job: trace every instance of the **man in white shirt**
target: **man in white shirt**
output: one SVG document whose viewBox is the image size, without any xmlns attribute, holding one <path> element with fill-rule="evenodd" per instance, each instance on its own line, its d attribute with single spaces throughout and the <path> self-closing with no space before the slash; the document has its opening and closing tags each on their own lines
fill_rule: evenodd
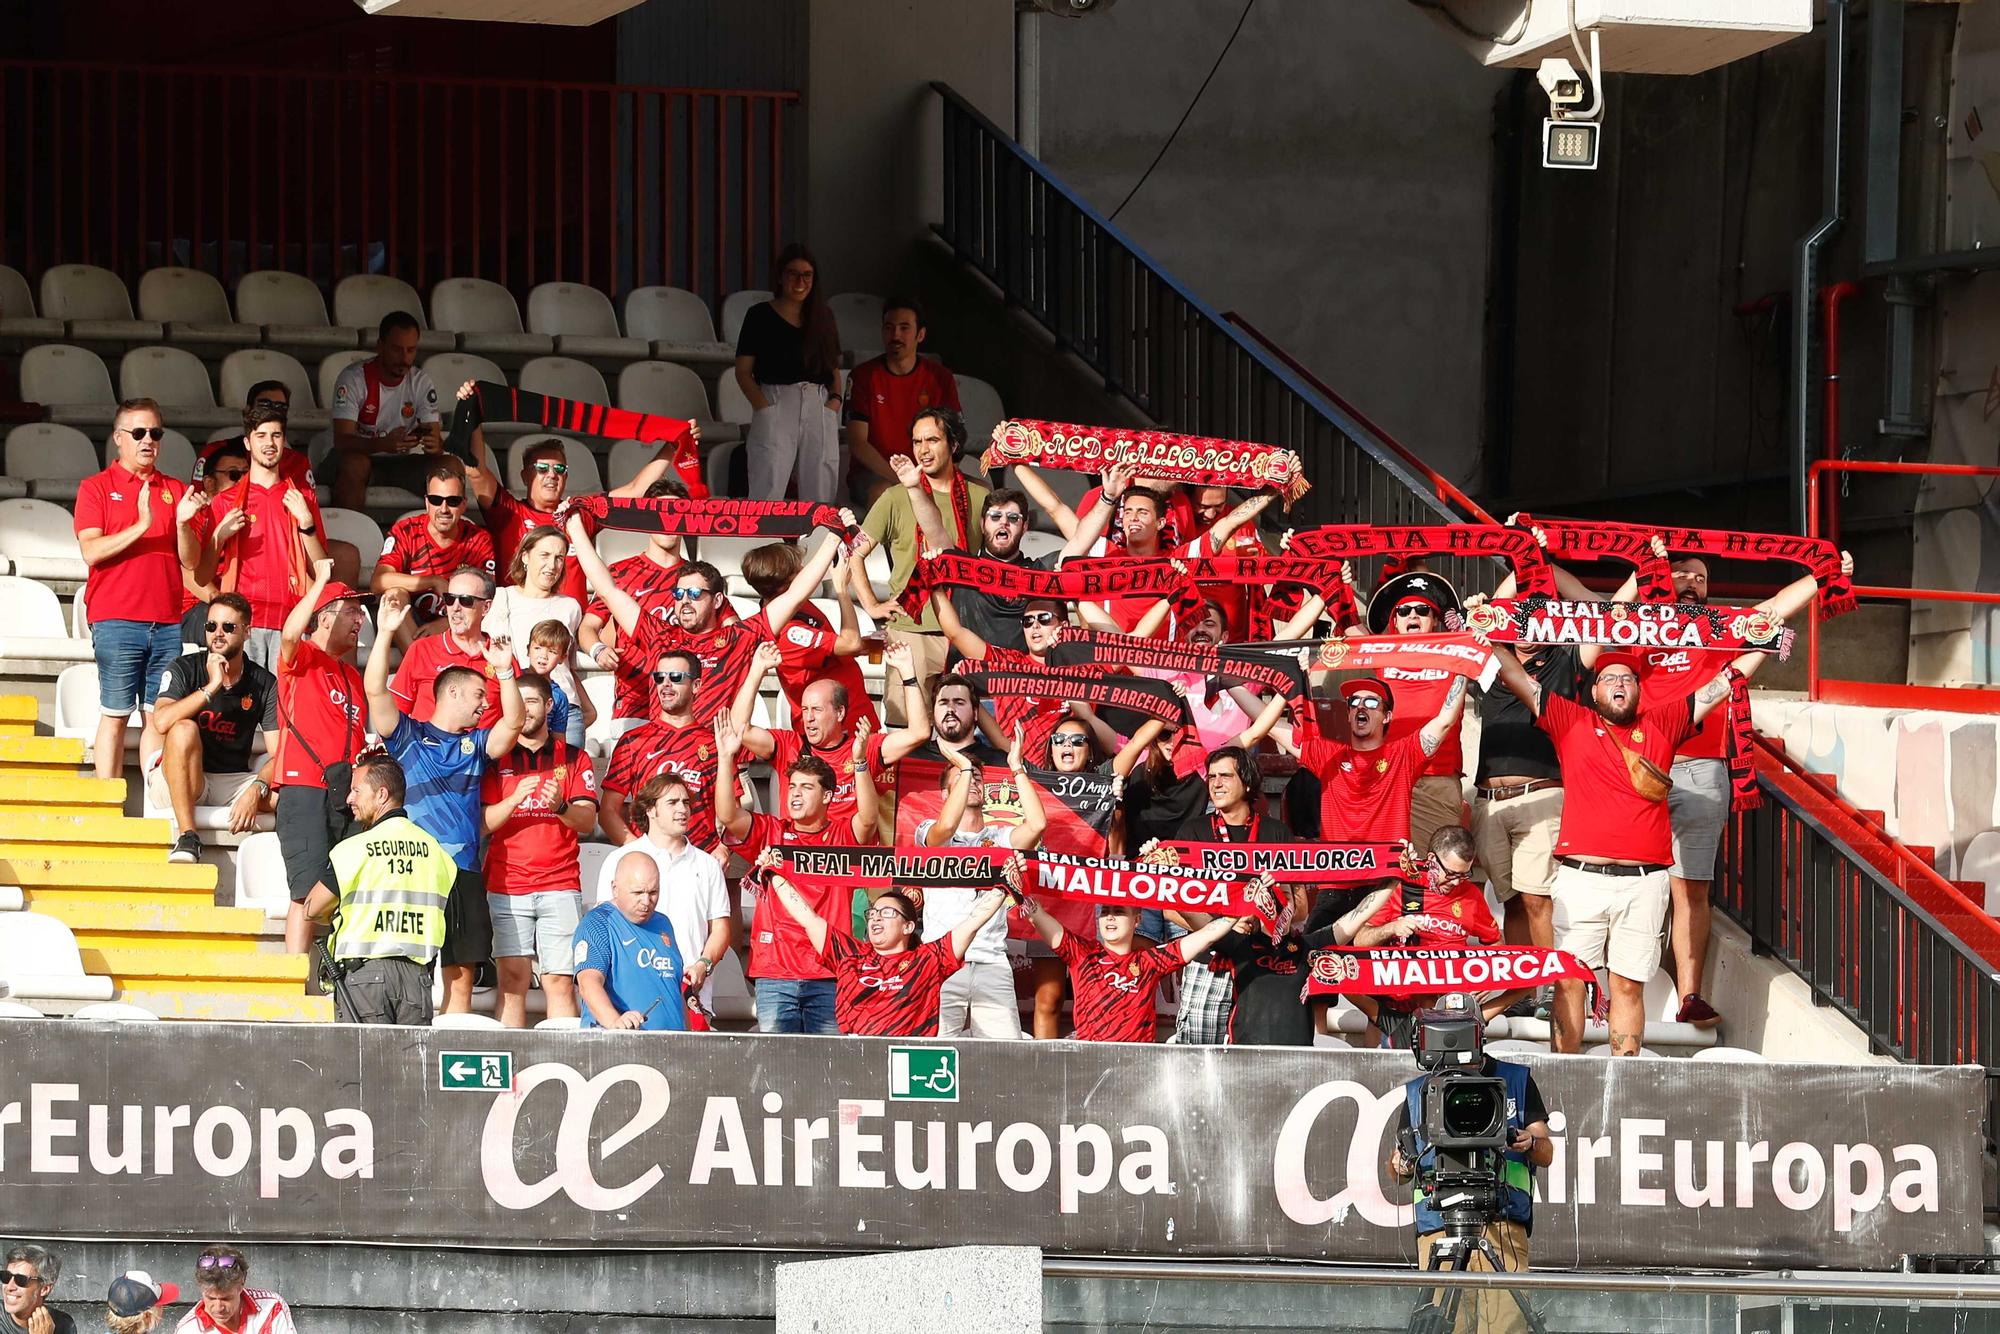
<svg viewBox="0 0 2000 1334">
<path fill-rule="evenodd" d="M 363 510 L 370 481 L 422 493 L 422 477 L 443 447 L 438 392 L 428 376 L 414 365 L 421 329 L 414 315 L 398 311 L 385 315 L 379 327 L 376 356 L 349 366 L 336 379 L 330 413 L 335 442 L 334 503 L 341 508 Z"/>
<path fill-rule="evenodd" d="M 674 939 L 682 945 L 684 975 L 691 988 L 698 987 L 702 1008 L 712 1011 L 713 973 L 729 953 L 731 937 L 730 906 L 721 866 L 714 857 L 688 841 L 691 820 L 691 799 L 685 780 L 668 772 L 649 779 L 634 796 L 626 819 L 640 836 L 603 861 L 596 901 L 607 901 L 616 868 L 626 856 L 649 855 L 660 870 L 660 895 L 656 911 L 668 918 Z"/>
<path fill-rule="evenodd" d="M 1021 806 L 1021 822 L 1011 828 L 985 825 L 983 772 L 968 754 L 940 747 L 951 766 L 944 777 L 946 796 L 937 818 L 918 824 L 916 842 L 929 846 L 989 846 L 1027 851 L 1039 845 L 1047 822 L 1041 801 L 1022 761 L 1022 731 L 1017 725 L 1008 761 Z M 1019 1000 L 1008 955 L 1006 913 L 999 913 L 980 927 L 963 956 L 963 966 L 945 981 L 940 992 L 938 1037 L 970 1036 L 1009 1039 L 1021 1039 Z M 969 888 L 932 887 L 924 892 L 922 906 L 922 938 L 925 943 L 949 934 L 971 911 L 980 892 Z"/>
</svg>

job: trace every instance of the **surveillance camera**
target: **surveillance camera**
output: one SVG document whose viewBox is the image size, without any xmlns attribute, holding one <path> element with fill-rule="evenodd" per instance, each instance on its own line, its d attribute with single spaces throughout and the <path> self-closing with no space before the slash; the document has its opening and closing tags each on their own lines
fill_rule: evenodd
<svg viewBox="0 0 2000 1334">
<path fill-rule="evenodd" d="M 1579 105 L 1584 101 L 1584 90 L 1582 78 L 1568 60 L 1560 57 L 1552 57 L 1541 60 L 1537 75 L 1538 82 L 1549 97 L 1552 107 L 1557 108 Z"/>
</svg>

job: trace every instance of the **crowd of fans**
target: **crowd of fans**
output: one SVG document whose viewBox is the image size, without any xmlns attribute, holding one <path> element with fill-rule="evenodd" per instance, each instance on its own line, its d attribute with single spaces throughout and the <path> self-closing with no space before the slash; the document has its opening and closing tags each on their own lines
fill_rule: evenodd
<svg viewBox="0 0 2000 1334">
<path fill-rule="evenodd" d="M 250 1262 L 242 1250 L 224 1243 L 204 1247 L 194 1259 L 191 1308 L 172 1326 L 174 1334 L 297 1334 L 289 1304 L 278 1293 L 248 1286 Z M 77 1334 L 76 1317 L 47 1303 L 62 1270 L 61 1257 L 42 1246 L 23 1243 L 7 1250 L 0 1285 L 0 1334 Z M 113 1279 L 107 1289 L 102 1327 L 110 1334 L 152 1334 L 167 1327 L 166 1308 L 181 1302 L 182 1288 L 176 1283 L 157 1280 L 144 1271 L 127 1271 Z"/>
<path fill-rule="evenodd" d="M 425 508 L 394 522 L 365 589 L 356 552 L 325 539 L 312 471 L 287 429 L 284 386 L 251 389 L 241 438 L 211 444 L 191 481 L 156 471 L 163 412 L 148 399 L 121 403 L 113 427 L 116 461 L 81 487 L 76 514 L 100 684 L 99 776 L 119 776 L 127 714 L 144 709 L 146 782 L 177 824 L 171 860 L 198 859 L 195 807 L 224 805 L 237 831 L 274 816 L 293 902 L 287 947 L 308 951 L 319 922 L 335 916 L 329 981 L 343 1020 L 428 1022 L 437 967 L 447 1012 L 469 1010 L 479 972 L 491 964 L 502 1023 L 524 1026 L 537 979 L 549 1015 L 591 1026 L 677 1030 L 705 1023 L 717 971 L 734 951 L 746 967 L 763 1032 L 1025 1035 L 1059 1037 L 1066 990 L 1076 1038 L 1152 1041 L 1158 985 L 1178 975 L 1177 1042 L 1309 1045 L 1328 1018 L 1300 989 L 1310 951 L 1331 944 L 1556 945 L 1607 971 L 1611 1049 L 1635 1052 L 1668 920 L 1683 1022 L 1719 1021 L 1702 994 L 1708 890 L 1728 794 L 1719 718 L 1730 662 L 1711 653 L 1500 647 L 1501 681 L 1480 697 L 1477 755 L 1461 744 L 1467 679 L 1443 670 L 1391 668 L 1353 680 L 1314 671 L 1321 725 L 1305 726 L 1280 695 L 1168 671 L 1191 723 L 1129 722 L 1072 699 L 985 698 L 969 669 L 1043 668 L 1067 625 L 1200 645 L 1345 633 L 1432 635 L 1457 625 L 1465 604 L 1440 574 L 1408 568 L 1360 599 L 1357 625 L 1328 624 L 1328 591 L 1204 585 L 1198 613 L 1154 597 L 1071 602 L 944 586 L 908 609 L 896 601 L 921 561 L 948 550 L 1044 571 L 1077 557 L 1263 555 L 1278 545 L 1259 524 L 1273 498 L 1110 470 L 1072 507 L 1026 463 L 997 489 L 975 476 L 950 374 L 920 354 L 925 318 L 915 301 L 886 302 L 883 355 L 845 372 L 810 254 L 794 246 L 779 259 L 777 295 L 745 318 L 734 375 L 754 410 L 746 443 L 750 496 L 849 504 L 850 542 L 770 543 L 740 561 L 757 610 L 740 614 L 723 572 L 668 532 L 607 566 L 571 496 L 560 445 L 527 449 L 514 493 L 475 429 L 468 463 L 445 449 L 440 393 L 414 365 L 417 321 L 389 315 L 373 358 L 349 368 L 335 391 L 334 498 L 358 505 L 372 482 L 416 488 Z M 1279 919 L 1150 912 L 950 889 L 867 891 L 792 883 L 776 855 L 786 847 L 886 843 L 1035 850 L 1053 818 L 1030 771 L 1109 774 L 1118 811 L 1083 850 L 1130 857 L 1157 839 L 1216 843 L 1409 842 L 1410 875 L 1347 889 L 1271 888 Z M 1578 1049 L 1586 988 L 1562 983 L 1554 996 L 1494 995 L 1490 1005 L 1549 1009 L 1557 1048 Z M 895 838 L 901 766 L 920 759 L 936 814 Z M 685 496 L 668 447 L 614 496 Z M 597 835 L 616 847 L 595 887 L 581 884 L 579 842 Z M 795 726 L 757 725 L 758 692 L 774 673 Z M 1274 751 L 1297 761 L 1280 820 L 1263 778 Z M 1680 600 L 1706 602 L 1706 565 L 1673 563 Z M 578 672 L 612 673 L 611 718 L 599 719 Z M 1030 558 L 1022 541 L 1039 515 L 1061 536 L 1061 550 Z M 1808 577 L 1762 604 L 1783 619 L 1813 596 Z M 1407 1025 L 1394 1005 L 1361 999 L 1373 1035 Z M 1672 779 L 1665 801 L 1634 791 L 1633 763 Z M 746 770 L 769 765 L 772 800 L 753 810 Z M 885 665 L 879 709 L 858 664 L 872 653 Z M 888 556 L 887 601 L 863 566 L 877 547 Z M 584 745 L 591 726 L 613 741 L 600 772 Z M 1566 597 L 1597 596 L 1558 570 Z M 1503 906 L 1495 923 L 1476 873 Z M 812 604 L 829 584 L 837 616 Z"/>
</svg>

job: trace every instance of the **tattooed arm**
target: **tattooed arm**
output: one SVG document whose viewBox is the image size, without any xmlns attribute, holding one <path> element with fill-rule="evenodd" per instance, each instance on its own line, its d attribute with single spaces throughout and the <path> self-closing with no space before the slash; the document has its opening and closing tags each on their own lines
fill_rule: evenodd
<svg viewBox="0 0 2000 1334">
<path fill-rule="evenodd" d="M 1459 675 L 1452 681 L 1440 710 L 1423 728 L 1419 736 L 1421 748 L 1426 756 L 1434 755 L 1460 721 L 1467 689 L 1467 679 Z"/>
<path fill-rule="evenodd" d="M 1747 678 L 1754 675 L 1772 655 L 1753 652 L 1740 655 L 1732 661 L 1729 668 L 1713 677 L 1696 691 L 1692 699 L 1690 726 L 1697 726 L 1715 708 L 1728 699 L 1730 691 L 1728 672 L 1733 671 Z"/>
</svg>

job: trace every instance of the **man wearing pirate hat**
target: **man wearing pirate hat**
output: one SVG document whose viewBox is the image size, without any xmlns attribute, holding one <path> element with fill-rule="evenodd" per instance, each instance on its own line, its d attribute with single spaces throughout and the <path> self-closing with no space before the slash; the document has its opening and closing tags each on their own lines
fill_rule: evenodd
<svg viewBox="0 0 2000 1334">
<path fill-rule="evenodd" d="M 1451 584 L 1437 574 L 1420 570 L 1399 574 L 1384 582 L 1368 605 L 1368 630 L 1375 635 L 1430 635 L 1450 632 L 1460 621 L 1463 606 Z M 1464 764 L 1458 719 L 1454 719 L 1435 750 L 1426 758 L 1412 790 L 1409 836 L 1418 848 L 1428 848 L 1431 835 L 1441 826 L 1465 823 L 1462 783 Z M 1381 678 L 1397 693 L 1403 717 L 1388 726 L 1388 741 L 1395 742 L 1418 731 L 1442 704 L 1457 677 L 1442 666 L 1384 667 Z"/>
</svg>

